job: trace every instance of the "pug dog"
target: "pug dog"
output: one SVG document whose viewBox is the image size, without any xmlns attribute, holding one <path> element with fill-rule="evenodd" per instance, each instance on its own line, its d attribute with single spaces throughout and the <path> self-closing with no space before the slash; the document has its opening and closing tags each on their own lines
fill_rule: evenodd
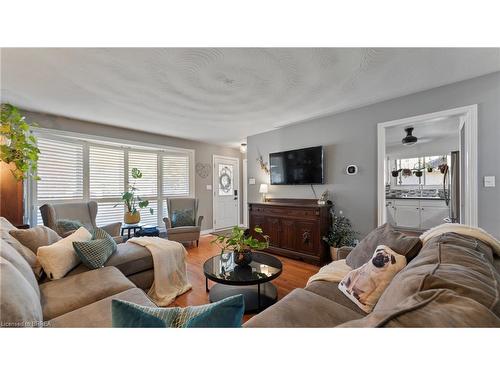
<svg viewBox="0 0 500 375">
<path fill-rule="evenodd" d="M 345 291 L 355 297 L 361 305 L 366 306 L 370 297 L 377 289 L 381 284 L 381 280 L 385 278 L 384 274 L 388 268 L 397 263 L 397 261 L 393 251 L 388 247 L 380 244 L 375 251 L 370 261 L 359 268 L 350 272 L 341 282 L 340 285 Z M 400 270 L 398 269 L 396 273 Z"/>
</svg>

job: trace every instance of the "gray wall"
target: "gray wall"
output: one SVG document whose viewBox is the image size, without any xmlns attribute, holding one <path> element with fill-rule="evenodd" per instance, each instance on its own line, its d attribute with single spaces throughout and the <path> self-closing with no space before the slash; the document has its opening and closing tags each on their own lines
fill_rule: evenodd
<svg viewBox="0 0 500 375">
<path fill-rule="evenodd" d="M 500 72 L 487 75 L 345 112 L 304 122 L 273 131 L 253 136 L 248 138 L 248 178 L 256 178 L 256 185 L 249 185 L 248 196 L 249 203 L 261 199 L 258 191 L 259 183 L 269 183 L 269 177 L 261 171 L 256 160 L 260 152 L 266 161 L 270 152 L 317 145 L 325 145 L 326 167 L 326 186 L 315 186 L 319 195 L 325 188 L 333 193 L 333 199 L 338 209 L 351 219 L 356 230 L 363 236 L 377 226 L 377 123 L 474 104 L 478 104 L 478 113 L 479 203 L 479 225 L 489 232 L 500 238 L 500 141 Z M 314 198 L 310 186 L 270 186 L 269 196 L 283 197 Z M 497 188 L 483 188 L 482 179 L 484 175 L 497 175 Z M 354 176 L 345 175 L 345 167 L 350 164 L 357 164 L 360 172 Z"/>
<path fill-rule="evenodd" d="M 82 121 L 74 119 L 27 111 L 23 110 L 28 120 L 36 122 L 43 128 L 59 130 L 106 137 L 156 144 L 175 147 L 186 148 L 195 150 L 195 162 L 209 163 L 212 164 L 212 158 L 213 154 L 236 157 L 240 159 L 240 186 L 242 186 L 242 160 L 240 150 L 217 145 L 154 134 L 139 130 L 138 131 L 95 123 Z M 202 178 L 195 173 L 195 196 L 200 199 L 199 208 L 199 214 L 204 216 L 204 220 L 202 230 L 212 229 L 212 214 L 213 208 L 212 203 L 213 191 L 206 190 L 206 185 L 212 185 L 212 172 L 207 178 Z"/>
</svg>

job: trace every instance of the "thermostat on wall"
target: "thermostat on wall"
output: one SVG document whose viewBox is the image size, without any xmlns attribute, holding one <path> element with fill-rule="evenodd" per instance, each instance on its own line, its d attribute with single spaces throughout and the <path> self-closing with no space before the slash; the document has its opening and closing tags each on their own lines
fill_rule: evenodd
<svg viewBox="0 0 500 375">
<path fill-rule="evenodd" d="M 350 165 L 346 167 L 346 171 L 347 175 L 356 175 L 358 172 L 358 167 L 355 165 Z"/>
</svg>

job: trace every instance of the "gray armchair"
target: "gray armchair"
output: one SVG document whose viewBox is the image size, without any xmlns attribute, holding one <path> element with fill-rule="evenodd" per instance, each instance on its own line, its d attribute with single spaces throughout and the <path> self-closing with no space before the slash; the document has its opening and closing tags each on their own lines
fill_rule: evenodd
<svg viewBox="0 0 500 375">
<path fill-rule="evenodd" d="M 56 231 L 61 237 L 66 237 L 74 231 L 65 232 L 63 233 L 57 224 L 57 220 L 74 220 L 80 222 L 85 227 L 90 230 L 97 227 L 96 220 L 98 206 L 96 201 L 90 201 L 85 203 L 73 203 L 45 204 L 39 208 L 40 210 L 44 225 Z M 121 243 L 124 239 L 120 236 L 121 222 L 114 222 L 101 227 L 104 230 L 114 238 L 117 243 Z"/>
<path fill-rule="evenodd" d="M 166 227 L 167 237 L 170 240 L 180 242 L 187 242 L 196 241 L 196 246 L 199 246 L 199 240 L 203 218 L 203 216 L 198 216 L 198 206 L 199 202 L 198 199 L 192 198 L 166 198 L 168 217 L 163 218 Z M 191 217 L 193 225 L 176 226 L 172 221 L 175 211 L 183 211 L 184 214 L 189 213 Z"/>
</svg>

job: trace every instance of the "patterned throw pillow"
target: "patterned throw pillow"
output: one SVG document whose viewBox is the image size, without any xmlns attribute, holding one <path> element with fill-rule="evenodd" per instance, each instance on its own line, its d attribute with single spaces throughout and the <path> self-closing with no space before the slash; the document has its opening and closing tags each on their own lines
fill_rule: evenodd
<svg viewBox="0 0 500 375">
<path fill-rule="evenodd" d="M 193 226 L 195 225 L 194 218 L 194 214 L 192 209 L 180 209 L 178 210 L 174 210 L 172 214 L 172 227 Z"/>
<path fill-rule="evenodd" d="M 148 307 L 125 301 L 117 300 L 112 300 L 112 326 L 116 328 L 150 328 L 154 327 L 179 328 L 240 328 L 244 312 L 244 297 L 241 295 L 235 295 L 224 299 L 215 303 L 198 306 L 191 306 L 184 308 L 177 307 L 169 308 Z"/>
<path fill-rule="evenodd" d="M 376 249 L 371 259 L 359 268 L 350 271 L 342 280 L 337 287 L 351 300 L 365 312 L 370 313 L 389 284 L 398 272 L 402 270 L 407 264 L 406 257 L 397 253 L 385 245 L 379 245 Z"/>
<path fill-rule="evenodd" d="M 61 233 L 65 233 L 71 231 L 77 230 L 79 228 L 83 226 L 79 221 L 63 219 L 64 220 L 58 220 L 56 223 L 56 227 L 58 232 Z"/>
<path fill-rule="evenodd" d="M 116 251 L 117 247 L 116 243 L 110 235 L 101 228 L 96 228 L 92 238 L 90 241 L 82 242 L 73 242 L 73 248 L 84 265 L 91 269 L 95 269 L 103 267 L 105 263 L 114 252 Z"/>
</svg>

